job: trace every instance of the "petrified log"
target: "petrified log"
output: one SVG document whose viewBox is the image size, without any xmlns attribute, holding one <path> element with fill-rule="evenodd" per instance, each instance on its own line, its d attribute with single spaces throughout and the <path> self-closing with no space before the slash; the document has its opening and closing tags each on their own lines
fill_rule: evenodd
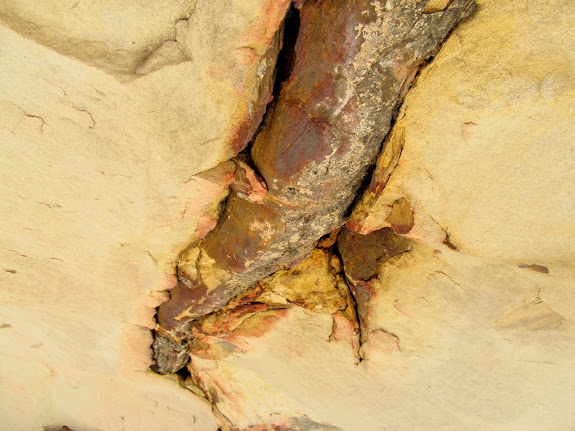
<svg viewBox="0 0 575 431">
<path fill-rule="evenodd" d="M 171 300 L 159 307 L 157 340 L 153 343 L 159 372 L 175 371 L 184 365 L 181 348 L 172 353 L 163 351 L 189 338 L 188 323 L 223 306 L 235 296 L 244 292 L 258 280 L 281 268 L 295 265 L 311 253 L 319 238 L 345 222 L 352 204 L 370 167 L 374 163 L 404 95 L 422 64 L 435 54 L 453 27 L 472 10 L 473 0 L 452 0 L 444 10 L 426 9 L 427 0 L 307 0 L 300 9 L 300 28 L 294 50 L 293 68 L 266 116 L 265 123 L 256 137 L 251 152 L 252 162 L 262 175 L 269 191 L 263 198 L 253 202 L 244 193 L 232 192 L 217 227 L 200 243 L 190 248 L 183 256 L 178 267 L 179 284 L 171 292 Z"/>
</svg>

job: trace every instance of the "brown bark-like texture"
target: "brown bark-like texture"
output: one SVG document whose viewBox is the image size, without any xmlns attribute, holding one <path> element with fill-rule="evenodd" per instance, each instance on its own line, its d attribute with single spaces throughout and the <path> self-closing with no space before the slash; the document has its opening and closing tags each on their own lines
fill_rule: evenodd
<svg viewBox="0 0 575 431">
<path fill-rule="evenodd" d="M 321 237 L 344 223 L 370 166 L 374 164 L 400 103 L 422 64 L 435 54 L 453 27 L 470 12 L 474 0 L 454 0 L 442 11 L 425 13 L 427 1 L 307 0 L 300 9 L 300 31 L 294 49 L 293 68 L 267 113 L 265 123 L 255 138 L 250 158 L 267 185 L 268 193 L 262 198 L 252 200 L 244 193 L 233 191 L 217 226 L 202 242 L 191 247 L 183 256 L 178 268 L 179 284 L 171 292 L 171 299 L 160 307 L 158 313 L 159 326 L 154 347 L 158 370 L 163 373 L 177 371 L 186 361 L 181 348 L 189 337 L 189 323 L 201 316 L 215 311 L 246 290 L 260 279 L 279 269 L 293 266 L 309 255 Z M 165 352 L 179 345 L 176 352 Z"/>
</svg>

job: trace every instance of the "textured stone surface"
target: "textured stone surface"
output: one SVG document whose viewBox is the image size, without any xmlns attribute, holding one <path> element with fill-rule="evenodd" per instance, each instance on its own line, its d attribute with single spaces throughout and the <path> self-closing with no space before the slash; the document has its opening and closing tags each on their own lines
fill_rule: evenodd
<svg viewBox="0 0 575 431">
<path fill-rule="evenodd" d="M 126 74 L 133 73 L 142 62 L 159 46 L 165 41 L 176 39 L 176 29 L 174 25 L 181 20 L 187 20 L 193 13 L 197 0 L 178 1 L 170 0 L 160 3 L 149 1 L 103 0 L 96 3 L 76 0 L 64 1 L 47 0 L 31 3 L 24 0 L 5 0 L 0 6 L 0 21 L 27 37 L 66 55 L 70 55 L 106 71 Z"/>
<path fill-rule="evenodd" d="M 214 339 L 211 349 L 221 346 L 227 353 L 223 355 L 206 355 L 204 350 L 193 351 L 190 368 L 195 379 L 209 395 L 221 413 L 239 429 L 301 429 L 281 427 L 291 418 L 300 417 L 349 431 L 485 429 L 508 430 L 570 429 L 575 420 L 571 407 L 575 401 L 573 364 L 575 360 L 573 318 L 573 272 L 552 276 L 516 266 L 456 252 L 443 245 L 432 246 L 415 243 L 412 250 L 387 261 L 380 269 L 373 283 L 374 292 L 367 307 L 370 318 L 365 328 L 365 338 L 361 350 L 364 360 L 357 365 L 355 354 L 356 333 L 342 330 L 337 339 L 333 336 L 335 318 L 327 314 L 315 313 L 299 307 L 265 312 L 249 318 L 236 338 L 223 335 Z"/>
<path fill-rule="evenodd" d="M 295 60 L 289 79 L 283 83 L 278 98 L 268 111 L 265 123 L 255 139 L 251 153 L 252 160 L 266 182 L 269 191 L 260 203 L 232 194 L 216 229 L 200 244 L 188 252 L 179 266 L 178 276 L 181 281 L 172 292 L 171 300 L 158 309 L 160 334 L 176 340 L 187 338 L 189 321 L 216 310 L 261 278 L 285 266 L 293 266 L 308 255 L 321 237 L 342 224 L 369 167 L 375 160 L 383 139 L 389 130 L 394 113 L 420 65 L 437 51 L 450 30 L 472 9 L 472 0 L 454 1 L 442 14 L 423 14 L 425 2 L 408 1 L 384 7 L 378 2 L 359 0 L 351 2 L 306 1 L 300 12 L 301 24 L 294 50 Z M 175 365 L 161 364 L 160 369 L 175 371 Z M 158 357 L 170 357 L 159 352 Z"/>
<path fill-rule="evenodd" d="M 174 287 L 176 259 L 186 246 L 212 229 L 238 166 L 225 162 L 245 145 L 269 98 L 280 25 L 289 2 L 127 2 L 77 2 L 72 3 L 44 1 L 31 2 L 2 1 L 0 5 L 0 53 L 0 183 L 0 382 L 0 428 L 18 431 L 42 430 L 44 426 L 67 426 L 76 430 L 161 430 L 165 429 L 216 430 L 210 407 L 179 386 L 176 378 L 163 379 L 147 370 L 152 363 L 151 349 L 155 307 L 167 299 L 166 289 Z M 176 26 L 182 33 L 181 45 L 193 52 L 193 59 L 136 74 L 133 68 L 148 48 L 173 37 Z"/>
<path fill-rule="evenodd" d="M 72 430 L 78 431 L 267 430 L 426 431 L 430 430 L 567 431 L 574 430 L 575 297 L 573 258 L 573 105 L 574 7 L 571 1 L 518 0 L 511 2 L 481 0 L 477 15 L 457 30 L 434 62 L 424 69 L 386 146 L 370 206 L 354 227 L 367 232 L 390 227 L 412 238 L 411 250 L 381 261 L 370 275 L 360 329 L 351 302 L 340 263 L 333 255 L 338 231 L 320 241 L 321 248 L 291 271 L 280 271 L 219 313 L 195 322 L 190 377 L 149 373 L 154 307 L 168 298 L 164 290 L 175 286 L 174 268 L 180 251 L 214 227 L 220 203 L 230 188 L 255 202 L 267 193 L 248 165 L 224 163 L 232 139 L 206 140 L 207 132 L 222 130 L 210 112 L 225 113 L 236 96 L 224 96 L 227 76 L 239 76 L 240 66 L 222 65 L 221 74 L 197 74 L 191 61 L 183 61 L 178 41 L 167 41 L 138 71 L 112 72 L 100 63 L 62 51 L 40 39 L 29 40 L 10 29 L 0 28 L 0 235 L 0 428 L 19 431 Z M 112 27 L 93 22 L 102 41 L 106 31 L 115 31 L 122 45 L 137 41 L 135 52 L 147 43 L 120 34 L 131 29 L 164 32 L 167 16 L 173 17 L 194 3 L 162 3 L 163 11 L 142 10 L 137 17 L 118 8 Z M 206 51 L 196 50 L 195 62 L 204 64 L 223 27 L 236 23 L 239 34 L 246 30 L 246 20 L 231 19 L 242 4 L 253 13 L 252 2 L 197 3 L 194 20 L 203 20 Z M 45 22 L 51 18 L 44 1 L 0 2 L 0 15 L 15 5 L 29 5 L 24 19 L 35 13 Z M 83 33 L 59 15 L 63 39 Z M 432 14 L 446 5 L 442 0 L 432 0 L 424 8 Z M 95 5 L 81 1 L 68 15 Z M 234 125 L 244 121 L 238 110 Z M 245 91 L 258 93 L 248 82 Z"/>
<path fill-rule="evenodd" d="M 491 1 L 483 1 L 476 16 L 449 40 L 432 66 L 424 70 L 415 87 L 409 94 L 390 146 L 403 147 L 400 163 L 388 182 L 390 157 L 383 157 L 378 167 L 379 173 L 348 225 L 354 230 L 367 232 L 391 225 L 388 218 L 397 199 L 407 199 L 414 213 L 415 226 L 407 233 L 410 237 L 441 242 L 449 235 L 449 241 L 463 252 L 488 256 L 519 264 L 571 265 L 575 259 L 575 231 L 571 221 L 575 215 L 575 203 L 571 186 L 574 182 L 575 127 L 572 119 L 575 112 L 575 50 L 571 21 L 575 15 L 575 5 L 570 1 L 543 2 L 522 1 L 503 4 Z"/>
<path fill-rule="evenodd" d="M 292 269 L 279 271 L 260 282 L 258 286 L 245 295 L 237 298 L 221 309 L 192 323 L 190 329 L 192 334 L 191 351 L 194 356 L 213 359 L 223 359 L 233 352 L 246 350 L 245 342 L 255 336 L 260 337 L 272 330 L 292 308 L 297 307 L 317 313 L 330 315 L 334 320 L 334 336 L 346 328 L 351 330 L 352 335 L 357 328 L 354 303 L 347 285 L 343 278 L 343 268 L 338 257 L 328 250 L 316 249 L 308 258 Z M 339 320 L 341 328 L 338 333 L 336 327 Z M 165 337 L 158 337 L 157 340 L 165 340 Z"/>
<path fill-rule="evenodd" d="M 61 117 L 70 118 L 119 148 L 129 147 L 134 156 L 153 163 L 154 169 L 180 182 L 188 181 L 192 176 L 234 156 L 245 147 L 259 124 L 271 95 L 273 72 L 279 45 L 279 27 L 289 4 L 287 0 L 270 2 L 264 0 L 155 2 L 143 1 L 143 5 L 125 0 L 109 0 L 96 4 L 80 1 L 76 7 L 68 10 L 61 2 L 43 1 L 35 2 L 33 9 L 27 1 L 10 0 L 0 5 L 0 17 L 5 24 L 36 40 L 36 44 L 3 27 L 1 35 L 3 46 L 2 76 L 17 75 L 15 79 L 3 80 L 5 98 L 18 106 L 24 113 L 9 107 L 3 109 L 3 118 L 27 114 L 41 119 L 47 129 Z M 185 53 L 185 61 L 163 61 L 162 65 L 136 73 L 135 64 L 164 41 L 176 38 L 179 51 Z M 54 49 L 61 54 L 78 58 L 99 69 L 66 58 L 43 46 Z M 161 52 L 153 57 L 160 62 Z"/>
<path fill-rule="evenodd" d="M 347 430 L 442 430 L 455 429 L 532 430 L 547 429 L 570 430 L 575 423 L 573 387 L 575 383 L 573 340 L 574 269 L 570 244 L 574 244 L 570 190 L 573 158 L 569 156 L 574 138 L 566 116 L 574 99 L 568 84 L 573 67 L 560 68 L 573 58 L 569 22 L 575 14 L 570 3 L 520 2 L 503 6 L 500 2 L 482 1 L 478 16 L 458 30 L 434 63 L 422 74 L 390 139 L 378 165 L 376 177 L 349 227 L 373 233 L 349 251 L 353 260 L 379 260 L 375 275 L 372 269 L 356 278 L 370 278 L 367 301 L 356 298 L 362 319 L 362 361 L 356 366 L 351 331 L 336 342 L 330 334 L 334 324 L 323 316 L 298 308 L 274 312 L 277 323 L 268 332 L 243 339 L 243 349 L 225 357 L 193 357 L 190 366 L 205 389 L 214 391 L 216 406 L 240 428 L 259 424 L 262 430 L 285 423 L 286 418 L 302 416 Z M 548 98 L 523 93 L 526 83 L 543 70 L 529 60 L 532 52 L 561 57 L 540 66 L 547 74 L 561 68 L 566 90 Z M 392 258 L 376 259 L 383 243 L 369 241 L 383 226 L 413 238 L 412 249 Z M 472 107 L 480 105 L 486 122 L 450 129 L 448 125 L 469 113 L 478 114 Z M 533 45 L 533 37 L 543 46 L 554 45 L 554 50 L 543 53 Z M 488 191 L 501 188 L 508 193 L 497 201 Z M 433 220 L 440 214 L 450 222 L 443 227 Z M 491 240 L 465 242 L 458 238 L 480 238 L 479 233 Z M 546 138 L 551 134 L 563 145 L 559 148 Z M 473 135 L 482 123 L 486 135 Z M 552 195 L 557 205 L 544 205 Z M 488 219 L 490 231 L 480 231 Z M 402 159 L 393 156 L 403 148 Z M 515 214 L 525 222 L 516 225 Z M 374 265 L 358 265 L 361 271 Z M 345 244 L 340 243 L 345 261 Z M 545 110 L 534 118 L 529 114 Z M 367 241 L 363 256 L 361 245 Z"/>
<path fill-rule="evenodd" d="M 339 233 L 337 245 L 345 266 L 345 272 L 349 280 L 354 282 L 361 281 L 368 281 L 377 275 L 380 265 L 384 263 L 391 258 L 411 249 L 411 241 L 395 233 L 392 228 L 385 228 L 378 230 L 366 235 L 354 233 L 345 228 Z"/>
<path fill-rule="evenodd" d="M 345 277 L 349 285 L 355 301 L 356 311 L 360 325 L 360 342 L 366 342 L 369 328 L 369 320 L 371 316 L 371 304 L 380 287 L 378 276 L 382 266 L 386 265 L 392 259 L 412 249 L 412 241 L 395 233 L 393 229 L 389 227 L 378 230 L 365 235 L 352 232 L 344 227 L 338 235 L 337 248 L 342 260 Z"/>
</svg>

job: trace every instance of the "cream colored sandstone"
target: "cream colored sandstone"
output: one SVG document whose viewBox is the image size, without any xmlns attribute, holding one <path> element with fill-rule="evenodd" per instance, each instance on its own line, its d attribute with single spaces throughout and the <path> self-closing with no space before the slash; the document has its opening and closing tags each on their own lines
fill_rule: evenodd
<svg viewBox="0 0 575 431">
<path fill-rule="evenodd" d="M 3 23 L 13 27 L 0 26 L 0 182 L 0 262 L 0 405 L 1 429 L 30 431 L 53 425 L 65 425 L 78 430 L 156 430 L 167 429 L 216 430 L 210 408 L 172 380 L 149 373 L 155 307 L 166 299 L 165 290 L 175 286 L 174 265 L 182 249 L 212 228 L 236 166 L 223 162 L 237 153 L 234 141 L 258 98 L 261 78 L 271 64 L 264 58 L 283 17 L 288 2 L 177 2 L 148 9 L 130 2 L 106 2 L 98 5 L 82 2 L 70 11 L 62 3 L 9 1 L 0 6 Z M 195 7 L 199 14 L 190 18 L 194 25 L 183 30 L 187 61 L 174 65 L 167 64 L 146 75 L 135 75 L 133 68 L 150 46 L 173 37 L 177 19 L 188 18 Z M 218 33 L 218 38 L 199 37 L 208 32 Z M 224 8 L 228 19 L 220 19 Z"/>
<path fill-rule="evenodd" d="M 383 227 L 394 202 L 405 197 L 415 211 L 414 248 L 380 269 L 360 365 L 352 327 L 334 334 L 339 317 L 295 307 L 275 312 L 278 320 L 261 336 L 261 316 L 242 321 L 240 329 L 252 328 L 259 336 L 242 335 L 240 349 L 220 360 L 192 358 L 196 374 L 217 397 L 216 407 L 241 429 L 251 425 L 272 424 L 345 431 L 420 430 L 571 430 L 575 426 L 574 307 L 573 159 L 575 95 L 573 22 L 575 7 L 569 0 L 502 2 L 483 0 L 477 16 L 456 31 L 410 93 L 398 124 L 406 134 L 401 163 L 363 228 Z M 49 425 L 65 425 L 77 430 L 216 430 L 218 426 L 207 404 L 172 378 L 148 372 L 154 309 L 174 284 L 173 267 L 180 250 L 210 228 L 234 171 L 230 164 L 197 176 L 230 157 L 229 144 L 257 96 L 258 58 L 265 54 L 260 39 L 252 40 L 247 27 L 260 29 L 259 35 L 273 36 L 285 5 L 256 2 L 199 2 L 176 2 L 134 13 L 135 3 L 108 1 L 99 9 L 81 1 L 67 9 L 50 2 L 5 1 L 0 7 L 0 16 L 13 28 L 0 27 L 0 218 L 0 415 L 3 428 L 19 431 L 40 430 Z M 313 266 L 307 267 L 302 282 L 278 283 L 268 302 L 279 305 L 317 291 L 317 298 L 337 298 L 324 280 L 332 276 L 319 258 L 316 278 Z M 547 265 L 549 275 L 517 265 L 521 263 Z M 459 252 L 442 245 L 446 230 Z M 441 9 L 441 0 L 428 7 Z"/>
<path fill-rule="evenodd" d="M 237 154 L 244 139 L 239 135 L 261 103 L 260 87 L 273 71 L 273 61 L 266 56 L 275 44 L 274 37 L 279 28 L 289 1 L 272 2 L 259 0 L 225 2 L 204 0 L 161 3 L 146 1 L 139 4 L 122 0 L 110 0 L 98 4 L 80 1 L 76 7 L 68 9 L 60 2 L 36 2 L 32 8 L 27 1 L 11 0 L 0 5 L 0 21 L 43 45 L 97 67 L 105 73 L 58 55 L 6 29 L 2 29 L 3 61 L 3 76 L 19 75 L 15 82 L 11 78 L 2 80 L 22 97 L 18 82 L 38 81 L 25 91 L 39 105 L 34 114 L 50 125 L 49 116 L 42 113 L 43 108 L 53 115 L 68 109 L 66 116 L 97 130 L 119 146 L 128 138 L 130 151 L 177 181 L 186 182 L 193 175 L 211 168 Z M 163 61 L 161 66 L 148 70 L 148 74 L 136 73 L 140 64 L 146 65 L 146 57 L 164 43 L 177 37 L 178 48 L 184 57 Z M 35 88 L 40 82 L 52 87 L 52 100 L 44 100 L 46 94 Z M 19 106 L 24 110 L 33 111 L 30 106 Z"/>
<path fill-rule="evenodd" d="M 175 39 L 176 35 L 174 24 L 179 20 L 187 20 L 193 13 L 198 0 L 169 0 L 164 2 L 119 0 L 102 0 L 94 2 L 80 0 L 48 1 L 29 2 L 24 0 L 4 0 L 0 6 L 0 21 L 28 37 L 61 53 L 75 57 L 83 61 L 112 73 L 130 74 L 159 46 L 166 40 Z"/>
</svg>

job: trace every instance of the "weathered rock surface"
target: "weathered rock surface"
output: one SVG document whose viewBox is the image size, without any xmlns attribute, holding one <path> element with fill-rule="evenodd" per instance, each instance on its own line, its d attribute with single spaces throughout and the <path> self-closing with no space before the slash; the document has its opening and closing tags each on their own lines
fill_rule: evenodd
<svg viewBox="0 0 575 431">
<path fill-rule="evenodd" d="M 268 311 L 248 316 L 238 330 L 214 338 L 208 350 L 193 350 L 189 367 L 193 376 L 222 414 L 234 425 L 231 429 L 342 429 L 347 431 L 483 429 L 508 430 L 569 429 L 575 419 L 571 406 L 575 401 L 573 364 L 575 360 L 573 318 L 573 273 L 554 277 L 512 265 L 456 252 L 443 245 L 431 246 L 414 242 L 413 249 L 387 261 L 372 281 L 373 294 L 367 307 L 370 318 L 365 329 L 366 338 L 361 349 L 363 361 L 356 365 L 356 335 L 352 326 L 333 337 L 335 318 L 299 307 Z M 285 427 L 291 418 L 304 418 L 326 427 Z M 217 327 L 219 320 L 210 323 Z"/>
<path fill-rule="evenodd" d="M 280 26 L 290 2 L 285 0 L 271 2 L 266 0 L 145 2 L 145 6 L 125 0 L 108 0 L 94 4 L 82 1 L 69 2 L 69 10 L 59 1 L 37 1 L 32 8 L 27 0 L 9 0 L 0 5 L 0 21 L 21 33 L 15 33 L 3 27 L 1 37 L 4 46 L 2 72 L 6 76 L 18 75 L 15 81 L 3 80 L 5 99 L 14 101 L 25 114 L 38 117 L 46 127 L 52 126 L 61 118 L 69 118 L 119 148 L 126 140 L 133 155 L 154 164 L 154 171 L 161 172 L 179 182 L 186 182 L 193 176 L 233 157 L 246 146 L 261 121 L 273 87 L 273 73 L 280 42 Z M 172 61 L 162 48 L 165 41 L 174 43 L 185 58 Z M 2 116 L 8 120 L 23 113 L 8 106 Z M 98 69 L 57 54 L 52 50 L 82 60 Z M 20 36 L 32 37 L 38 45 Z M 31 80 L 28 76 L 44 78 Z"/>
<path fill-rule="evenodd" d="M 422 71 L 386 147 L 374 197 L 352 229 L 376 232 L 383 227 L 410 237 L 411 249 L 391 257 L 374 244 L 377 270 L 368 272 L 370 300 L 363 303 L 360 347 L 357 321 L 334 246 L 338 232 L 320 241 L 321 248 L 292 270 L 280 271 L 218 313 L 195 321 L 190 377 L 150 373 L 154 307 L 168 298 L 165 291 L 176 284 L 174 268 L 182 249 L 214 228 L 222 200 L 230 190 L 256 201 L 267 195 L 263 186 L 247 165 L 220 162 L 232 156 L 233 127 L 248 117 L 230 106 L 242 99 L 244 108 L 259 94 L 252 79 L 240 93 L 225 94 L 231 82 L 243 82 L 243 67 L 228 64 L 235 43 L 218 42 L 215 34 L 228 34 L 230 24 L 241 35 L 253 21 L 240 18 L 266 8 L 247 2 L 198 2 L 193 16 L 198 33 L 194 61 L 183 61 L 178 41 L 157 38 L 159 49 L 136 71 L 102 63 L 94 49 L 94 61 L 50 44 L 43 38 L 0 27 L 0 264 L 0 428 L 12 431 L 74 430 L 78 431 L 265 430 L 426 431 L 430 430 L 571 431 L 574 427 L 575 271 L 573 267 L 573 113 L 574 5 L 569 1 L 518 0 L 511 2 L 481 0 L 478 14 L 455 31 L 434 62 Z M 149 39 L 133 39 L 135 28 L 159 34 L 193 2 L 162 3 L 163 11 L 127 13 L 128 1 L 110 13 L 115 24 L 107 27 L 95 16 L 96 39 L 105 40 L 107 30 L 119 35 L 110 52 L 136 41 L 135 56 Z M 32 2 L 0 1 L 0 15 L 17 5 L 23 18 L 52 20 L 45 0 Z M 85 34 L 60 15 L 61 40 Z M 195 73 L 206 68 L 212 48 L 224 63 L 213 73 Z M 429 0 L 425 11 L 436 14 L 450 2 Z M 80 2 L 74 9 L 87 17 L 91 2 Z M 354 287 L 353 270 L 348 273 L 349 290 Z"/>
<path fill-rule="evenodd" d="M 181 281 L 171 293 L 171 299 L 158 309 L 159 334 L 175 341 L 189 337 L 188 322 L 218 309 L 263 277 L 285 266 L 293 266 L 308 255 L 321 237 L 342 224 L 369 167 L 373 162 L 388 131 L 395 111 L 421 64 L 436 52 L 451 29 L 470 12 L 473 2 L 469 0 L 454 1 L 440 14 L 424 14 L 425 2 L 408 1 L 384 6 L 377 2 L 359 0 L 338 2 L 307 1 L 300 10 L 301 23 L 294 51 L 294 65 L 288 80 L 282 84 L 279 96 L 267 113 L 265 123 L 255 139 L 251 153 L 252 160 L 266 182 L 269 191 L 259 203 L 232 193 L 217 228 L 201 243 L 187 252 L 179 263 L 178 276 Z M 159 369 L 165 372 L 178 370 L 182 363 L 158 363 Z M 157 351 L 157 359 L 172 357 Z"/>
<path fill-rule="evenodd" d="M 210 407 L 179 386 L 177 378 L 163 379 L 149 371 L 155 308 L 168 297 L 165 291 L 175 285 L 175 261 L 186 246 L 213 228 L 238 166 L 228 161 L 250 140 L 251 128 L 258 125 L 270 96 L 281 23 L 289 2 L 229 1 L 154 3 L 128 2 L 81 2 L 71 11 L 61 2 L 2 1 L 0 7 L 1 22 L 12 27 L 0 26 L 0 183 L 0 329 L 0 428 L 15 431 L 42 430 L 44 426 L 67 426 L 75 430 L 160 430 L 167 429 L 216 430 Z M 182 31 L 181 43 L 194 59 L 136 73 L 134 67 L 148 47 L 173 37 L 176 28 Z M 211 32 L 219 37 L 204 37 Z"/>
<path fill-rule="evenodd" d="M 395 201 L 406 199 L 414 213 L 414 225 L 405 234 L 413 238 L 441 242 L 447 239 L 462 252 L 493 257 L 517 264 L 572 265 L 575 260 L 575 230 L 571 221 L 575 215 L 575 203 L 571 186 L 575 181 L 573 162 L 575 151 L 575 71 L 573 65 L 575 49 L 571 21 L 575 15 L 575 4 L 570 1 L 542 2 L 525 1 L 500 3 L 483 0 L 476 17 L 448 40 L 432 67 L 425 69 L 407 98 L 406 107 L 400 116 L 389 147 L 403 148 L 399 165 L 388 180 L 390 169 L 397 162 L 389 155 L 381 155 L 376 177 L 348 225 L 353 230 L 366 233 L 394 224 L 389 220 Z"/>
<path fill-rule="evenodd" d="M 112 73 L 130 74 L 135 72 L 138 67 L 154 50 L 168 40 L 176 41 L 176 23 L 181 20 L 186 21 L 194 12 L 198 0 L 177 1 L 169 0 L 161 3 L 149 2 L 134 2 L 127 0 L 103 0 L 97 3 L 74 0 L 66 1 L 44 0 L 32 4 L 24 0 L 5 0 L 0 6 L 0 21 L 27 37 L 51 48 L 65 55 L 69 55 Z"/>
<path fill-rule="evenodd" d="M 285 329 L 291 332 L 293 336 L 302 337 L 296 351 L 290 353 L 289 358 L 306 351 L 308 343 L 313 341 L 314 327 L 320 326 L 327 330 L 323 342 L 328 340 L 338 346 L 341 355 L 358 362 L 359 332 L 353 299 L 343 277 L 340 260 L 328 250 L 316 249 L 307 259 L 292 269 L 279 271 L 264 280 L 246 295 L 235 300 L 217 312 L 193 322 L 190 328 L 193 338 L 191 344 L 190 383 L 200 388 L 213 405 L 221 426 L 236 430 L 273 429 L 314 430 L 336 430 L 340 428 L 314 420 L 293 400 L 281 399 L 274 388 L 268 384 L 258 392 L 246 397 L 245 391 L 251 392 L 251 386 L 242 388 L 240 382 L 250 374 L 230 368 L 227 361 L 255 354 L 254 348 L 261 353 L 274 346 L 273 342 L 267 347 L 261 343 Z M 299 329 L 302 324 L 312 324 L 308 335 L 300 333 Z M 224 382 L 220 379 L 227 380 L 225 394 L 219 392 Z"/>
<path fill-rule="evenodd" d="M 337 248 L 342 258 L 345 276 L 353 296 L 361 329 L 359 341 L 366 342 L 368 333 L 371 304 L 380 286 L 377 279 L 382 266 L 387 264 L 392 259 L 412 249 L 412 241 L 395 233 L 393 229 L 389 227 L 378 230 L 365 235 L 352 232 L 344 227 L 338 235 Z"/>
<path fill-rule="evenodd" d="M 507 430 L 572 429 L 575 419 L 570 406 L 574 404 L 575 364 L 573 317 L 575 267 L 570 247 L 575 238 L 571 227 L 573 198 L 569 196 L 573 159 L 569 156 L 575 137 L 564 114 L 570 111 L 575 96 L 569 89 L 571 67 L 562 68 L 564 91 L 546 99 L 533 93 L 533 100 L 521 90 L 539 74 L 552 73 L 574 57 L 568 23 L 575 13 L 569 3 L 532 2 L 503 5 L 494 1 L 483 1 L 477 17 L 458 29 L 434 63 L 422 73 L 386 148 L 404 149 L 400 160 L 392 150 L 382 153 L 373 183 L 349 226 L 372 235 L 340 233 L 340 254 L 350 262 L 348 278 L 352 289 L 363 282 L 370 297 L 356 296 L 362 320 L 362 361 L 358 364 L 351 344 L 355 338 L 353 330 L 334 343 L 333 321 L 299 308 L 277 311 L 271 321 L 282 320 L 267 332 L 243 333 L 243 348 L 225 357 L 192 356 L 191 371 L 221 412 L 240 429 L 282 428 L 289 418 L 302 417 L 346 430 L 417 430 L 480 429 Z M 483 108 L 485 134 L 469 138 L 470 125 L 452 131 L 447 125 L 471 111 L 478 104 Z M 544 46 L 556 46 L 545 54 L 562 56 L 538 67 L 529 60 L 535 34 L 524 25 L 529 22 L 542 31 L 535 38 Z M 410 249 L 389 258 L 387 240 L 370 242 L 370 237 L 388 237 L 391 229 L 413 239 Z M 491 241 L 462 241 L 480 237 L 484 216 L 498 210 L 490 221 L 490 230 L 481 233 Z M 496 200 L 487 191 L 506 190 L 505 199 Z M 441 214 L 450 222 L 444 226 L 432 221 Z M 558 205 L 537 205 L 533 202 L 548 202 L 553 195 Z M 551 134 L 563 145 L 558 149 L 547 137 Z M 508 53 L 494 62 L 494 53 Z M 525 222 L 516 226 L 515 214 Z M 531 119 L 528 114 L 544 110 Z M 544 221 L 548 229 L 538 231 Z M 558 235 L 555 226 L 564 226 Z"/>
</svg>

